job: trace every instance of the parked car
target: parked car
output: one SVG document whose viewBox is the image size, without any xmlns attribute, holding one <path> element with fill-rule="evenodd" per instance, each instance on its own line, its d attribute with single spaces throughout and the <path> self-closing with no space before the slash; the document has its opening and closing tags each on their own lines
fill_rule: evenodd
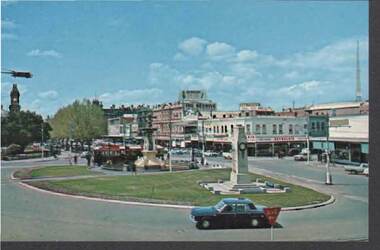
<svg viewBox="0 0 380 250">
<path fill-rule="evenodd" d="M 288 154 L 289 156 L 293 156 L 299 154 L 300 153 L 300 149 L 296 148 L 291 148 L 293 149 L 289 149 Z"/>
<path fill-rule="evenodd" d="M 307 154 L 297 154 L 299 155 L 295 155 L 294 158 L 295 161 L 306 161 L 307 159 Z"/>
<path fill-rule="evenodd" d="M 363 171 L 363 174 L 368 177 L 369 175 L 369 168 L 365 168 Z"/>
<path fill-rule="evenodd" d="M 211 151 L 207 151 L 203 154 L 206 156 L 211 157 L 215 157 L 219 156 L 219 153 Z"/>
<path fill-rule="evenodd" d="M 250 199 L 244 198 L 225 198 L 218 203 L 214 206 L 202 207 L 196 207 L 191 210 L 190 218 L 193 223 L 195 223 L 198 229 L 206 229 L 222 227 L 268 227 L 269 225 L 268 221 L 265 215 L 263 210 L 264 206 L 259 205 L 255 205 Z"/>
<path fill-rule="evenodd" d="M 232 153 L 230 152 L 223 152 L 222 155 L 224 158 L 224 159 L 231 160 L 232 160 Z"/>
<path fill-rule="evenodd" d="M 367 169 L 368 169 L 369 165 L 366 163 L 362 163 L 358 166 L 344 166 L 345 171 L 350 172 L 352 174 L 360 174 L 360 173 L 364 174 L 364 170 Z"/>
</svg>

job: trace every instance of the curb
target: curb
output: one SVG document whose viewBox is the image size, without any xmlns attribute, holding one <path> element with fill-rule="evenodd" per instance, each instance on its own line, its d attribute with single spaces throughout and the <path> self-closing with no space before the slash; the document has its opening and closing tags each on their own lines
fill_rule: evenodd
<svg viewBox="0 0 380 250">
<path fill-rule="evenodd" d="M 156 207 L 174 208 L 181 209 L 190 209 L 195 207 L 196 206 L 177 205 L 167 204 L 151 203 L 124 201 L 109 199 L 98 198 L 78 195 L 74 195 L 55 192 L 35 187 L 21 181 L 18 184 L 22 186 L 27 188 L 45 193 L 51 194 L 59 196 L 66 197 L 89 200 L 106 202 L 122 204 L 131 205 L 145 206 Z M 321 203 L 303 206 L 295 207 L 285 207 L 280 210 L 282 211 L 293 211 L 309 209 L 316 208 L 328 205 L 334 202 L 336 197 L 332 196 L 331 197 L 328 201 L 326 201 Z"/>
</svg>

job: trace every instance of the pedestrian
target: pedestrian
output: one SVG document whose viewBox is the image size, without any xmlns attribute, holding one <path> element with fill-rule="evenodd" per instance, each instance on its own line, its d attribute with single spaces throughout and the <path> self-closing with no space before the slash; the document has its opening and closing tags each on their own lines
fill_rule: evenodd
<svg viewBox="0 0 380 250">
<path fill-rule="evenodd" d="M 87 165 L 89 169 L 90 167 L 91 162 L 91 158 L 92 158 L 90 153 L 88 152 L 86 155 Z"/>
<path fill-rule="evenodd" d="M 137 175 L 136 165 L 134 163 L 132 166 L 132 170 L 134 175 Z"/>
</svg>

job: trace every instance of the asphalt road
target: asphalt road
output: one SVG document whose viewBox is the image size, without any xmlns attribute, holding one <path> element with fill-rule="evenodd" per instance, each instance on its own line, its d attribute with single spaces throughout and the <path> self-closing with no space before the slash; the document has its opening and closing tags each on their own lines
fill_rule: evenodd
<svg viewBox="0 0 380 250">
<path fill-rule="evenodd" d="M 22 187 L 16 181 L 10 180 L 11 173 L 18 168 L 42 165 L 47 165 L 67 163 L 67 160 L 55 160 L 46 162 L 32 161 L 6 163 L 2 161 L 1 172 L 1 240 L 18 241 L 163 241 L 264 241 L 270 240 L 270 229 L 233 229 L 211 230 L 197 230 L 188 218 L 189 210 L 185 209 L 163 208 L 127 205 L 62 197 L 43 193 Z M 286 159 L 253 159 L 249 161 L 250 171 L 264 173 L 317 189 L 334 195 L 337 199 L 335 203 L 324 207 L 300 211 L 282 212 L 278 220 L 283 228 L 276 229 L 274 234 L 275 240 L 294 241 L 368 240 L 368 177 L 348 175 L 340 168 L 332 168 L 334 186 L 323 185 L 325 168 L 316 166 L 306 166 L 304 162 L 296 162 Z M 209 159 L 209 162 L 228 164 L 223 158 Z"/>
</svg>

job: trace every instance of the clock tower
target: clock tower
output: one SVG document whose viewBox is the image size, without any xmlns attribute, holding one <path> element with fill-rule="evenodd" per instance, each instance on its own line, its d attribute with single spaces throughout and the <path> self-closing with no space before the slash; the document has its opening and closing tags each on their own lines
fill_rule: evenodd
<svg viewBox="0 0 380 250">
<path fill-rule="evenodd" d="M 13 85 L 12 89 L 10 93 L 11 103 L 9 107 L 10 112 L 16 112 L 20 111 L 19 99 L 20 95 L 19 91 L 17 87 L 17 84 L 13 84 Z"/>
</svg>

